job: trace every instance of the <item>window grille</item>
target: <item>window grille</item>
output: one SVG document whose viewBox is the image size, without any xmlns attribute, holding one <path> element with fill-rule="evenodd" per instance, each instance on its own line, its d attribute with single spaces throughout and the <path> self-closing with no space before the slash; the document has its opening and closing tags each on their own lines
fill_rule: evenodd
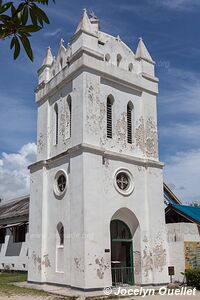
<svg viewBox="0 0 200 300">
<path fill-rule="evenodd" d="M 112 104 L 109 98 L 108 97 L 107 104 L 107 138 L 112 138 Z"/>
<path fill-rule="evenodd" d="M 132 109 L 128 103 L 127 108 L 127 142 L 131 144 L 132 144 Z"/>
</svg>

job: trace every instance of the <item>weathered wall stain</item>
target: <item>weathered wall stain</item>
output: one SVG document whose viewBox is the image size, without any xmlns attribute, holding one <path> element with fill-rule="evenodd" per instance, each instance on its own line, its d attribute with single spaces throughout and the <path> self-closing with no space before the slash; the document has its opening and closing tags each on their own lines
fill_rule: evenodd
<svg viewBox="0 0 200 300">
<path fill-rule="evenodd" d="M 134 256 L 134 269 L 135 275 L 139 275 L 141 272 L 141 252 L 139 251 L 135 251 L 133 252 Z"/>
<path fill-rule="evenodd" d="M 95 262 L 97 266 L 97 275 L 99 279 L 103 279 L 104 278 L 104 274 L 105 270 L 109 269 L 110 267 L 108 263 L 107 264 L 102 256 L 101 258 L 97 258 L 96 257 Z"/>
<path fill-rule="evenodd" d="M 149 276 L 149 271 L 150 273 L 153 269 L 153 257 L 151 251 L 148 250 L 146 245 L 145 248 L 143 251 L 142 264 L 143 266 L 144 276 L 147 277 Z"/>
<path fill-rule="evenodd" d="M 34 251 L 32 257 L 35 267 L 37 267 L 39 272 L 40 270 L 41 272 L 41 268 L 43 264 L 45 267 L 46 268 L 51 267 L 50 261 L 48 255 L 49 254 L 43 255 L 43 256 L 42 260 L 41 257 L 36 255 L 36 254 Z"/>
<path fill-rule="evenodd" d="M 76 269 L 80 272 L 84 272 L 84 269 L 82 265 L 82 259 L 81 258 L 75 257 L 74 260 Z"/>
<path fill-rule="evenodd" d="M 135 130 L 135 136 L 136 146 L 140 148 L 139 149 L 143 152 L 141 153 L 144 153 L 144 121 L 143 117 L 140 117 L 137 123 L 137 126 Z"/>
<path fill-rule="evenodd" d="M 157 131 L 155 123 L 152 119 L 153 118 L 148 118 L 146 122 L 146 132 L 145 136 L 146 136 L 145 142 L 146 150 L 146 154 L 148 157 L 152 157 L 157 158 L 158 156 L 158 146 L 157 135 Z"/>
<path fill-rule="evenodd" d="M 162 243 L 161 245 L 157 245 L 153 248 L 153 252 L 154 264 L 155 268 L 159 270 L 161 273 L 163 270 L 163 268 L 166 264 L 166 249 L 164 249 Z"/>
<path fill-rule="evenodd" d="M 95 87 L 91 84 L 93 83 L 88 83 L 86 89 L 87 97 L 85 98 L 89 100 L 87 101 L 86 102 L 86 110 L 87 114 L 86 117 L 87 121 L 86 126 L 87 132 L 91 134 L 91 133 L 96 135 L 99 134 L 99 133 L 103 126 L 103 121 L 105 117 L 106 110 L 105 103 L 101 102 L 99 98 L 100 91 L 100 87 L 99 84 L 96 84 Z"/>
<path fill-rule="evenodd" d="M 117 142 L 121 147 L 120 152 L 122 152 L 122 149 L 125 149 L 127 145 L 126 140 L 127 125 L 126 118 L 127 120 L 127 115 L 126 113 L 122 113 L 121 116 L 122 117 L 118 119 L 116 123 L 116 128 Z"/>
</svg>

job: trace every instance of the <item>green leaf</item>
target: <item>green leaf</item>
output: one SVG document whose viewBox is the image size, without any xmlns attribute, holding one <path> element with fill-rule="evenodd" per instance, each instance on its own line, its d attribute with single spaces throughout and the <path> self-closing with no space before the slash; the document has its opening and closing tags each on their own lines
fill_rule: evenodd
<svg viewBox="0 0 200 300">
<path fill-rule="evenodd" d="M 17 37 L 15 35 L 14 39 L 15 37 L 14 42 L 15 47 L 14 54 L 14 60 L 16 60 L 19 55 L 20 51 L 20 44 Z"/>
<path fill-rule="evenodd" d="M 11 41 L 10 45 L 10 49 L 12 49 L 14 47 L 15 43 L 15 38 L 17 37 L 14 36 Z"/>
<path fill-rule="evenodd" d="M 35 14 L 34 9 L 31 7 L 29 11 L 30 13 L 31 20 L 33 24 L 33 25 L 37 25 L 38 24 L 36 15 Z"/>
<path fill-rule="evenodd" d="M 6 3 L 0 7 L 0 14 L 4 13 L 4 12 L 10 8 L 13 2 L 10 2 Z"/>
<path fill-rule="evenodd" d="M 31 46 L 29 41 L 26 35 L 27 34 L 22 34 L 22 32 L 19 36 L 23 46 L 27 54 L 31 61 L 33 61 L 34 57 L 33 59 L 33 54 Z"/>
<path fill-rule="evenodd" d="M 36 14 L 39 20 L 41 20 L 48 24 L 50 23 L 48 18 L 44 11 L 42 10 L 38 7 L 36 7 L 38 8 L 34 10 L 36 10 Z"/>
<path fill-rule="evenodd" d="M 42 29 L 42 27 L 38 25 L 26 25 L 28 26 L 24 26 L 23 31 L 26 33 L 32 32 L 36 32 Z"/>
<path fill-rule="evenodd" d="M 13 4 L 11 6 L 11 10 L 12 16 L 15 15 L 16 10 Z"/>
<path fill-rule="evenodd" d="M 27 6 L 25 6 L 22 13 L 22 23 L 24 26 L 27 22 L 28 18 L 28 13 L 29 11 Z"/>
</svg>

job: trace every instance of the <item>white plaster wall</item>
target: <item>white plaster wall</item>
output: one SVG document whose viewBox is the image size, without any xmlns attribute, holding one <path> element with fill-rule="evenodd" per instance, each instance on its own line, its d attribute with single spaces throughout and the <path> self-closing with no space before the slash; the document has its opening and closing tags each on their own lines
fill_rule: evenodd
<svg viewBox="0 0 200 300">
<path fill-rule="evenodd" d="M 40 131 L 44 136 L 44 140 L 37 143 L 43 147 L 38 148 L 38 160 L 52 158 L 48 161 L 31 167 L 30 246 L 29 280 L 33 281 L 57 283 L 82 288 L 100 288 L 111 285 L 110 254 L 104 251 L 110 247 L 110 222 L 112 217 L 125 218 L 133 233 L 135 267 L 137 271 L 135 275 L 136 283 L 149 284 L 166 283 L 165 234 L 159 230 L 164 227 L 164 212 L 161 204 L 163 197 L 162 192 L 162 165 L 158 163 L 157 146 L 156 107 L 157 81 L 150 78 L 146 78 L 140 74 L 142 70 L 141 62 L 135 60 L 134 55 L 128 47 L 118 39 L 102 33 L 98 35 L 83 33 L 74 36 L 73 44 L 65 51 L 59 52 L 57 59 L 52 66 L 57 73 L 51 80 L 38 86 L 35 100 L 39 103 L 38 134 L 40 138 Z M 135 187 L 134 192 L 129 196 L 125 197 L 118 193 L 113 185 L 114 175 L 119 168 L 127 168 L 133 175 Z M 61 169 L 65 171 L 69 180 L 69 186 L 62 200 L 57 199 L 53 192 L 55 173 Z M 106 136 L 106 103 L 108 94 L 112 94 L 115 100 L 113 107 L 113 139 L 109 140 Z M 68 94 L 72 96 L 72 137 L 66 141 L 62 138 L 66 120 L 65 105 Z M 131 100 L 134 106 L 133 144 L 127 144 L 126 127 L 126 116 L 127 104 Z M 59 124 L 59 145 L 54 145 L 55 130 L 53 112 L 54 103 L 57 102 L 60 117 Z M 57 234 L 56 229 L 58 222 L 63 222 L 65 233 L 65 241 L 64 248 L 57 250 Z M 61 70 L 56 66 L 61 58 L 65 59 L 71 50 L 70 63 Z M 58 250 L 63 257 L 63 272 L 60 267 L 58 273 L 56 267 Z M 158 253 L 161 262 L 156 262 L 154 250 L 158 244 L 157 238 L 160 234 Z M 122 56 L 122 62 L 117 67 L 116 56 L 119 52 Z M 81 143 L 93 150 L 74 148 Z M 108 52 L 112 54 L 111 60 L 107 63 L 104 56 Z M 129 60 L 134 66 L 132 73 L 128 69 Z M 155 162 L 154 167 L 149 167 L 149 162 L 144 158 Z M 103 150 L 111 153 L 106 157 L 102 157 Z M 104 40 L 105 46 L 98 43 L 98 38 Z M 138 218 L 139 227 L 134 227 Z M 111 152 L 125 156 L 114 156 Z M 73 146 L 73 152 L 69 152 Z M 134 162 L 130 157 L 135 158 Z M 152 76 L 152 66 L 150 71 Z"/>
<path fill-rule="evenodd" d="M 46 169 L 37 166 L 31 171 L 31 175 L 30 180 L 31 180 L 30 191 L 30 200 L 29 217 L 29 250 L 28 273 L 28 280 L 38 282 L 46 282 L 46 266 L 48 262 L 48 256 L 46 256 L 48 253 L 46 247 L 46 241 L 48 232 L 47 229 L 47 190 Z"/>
<path fill-rule="evenodd" d="M 169 253 L 169 266 L 174 266 L 175 268 L 175 276 L 173 276 L 173 280 L 176 281 L 182 282 L 183 280 L 183 275 L 180 273 L 185 271 L 185 260 L 184 245 L 184 241 L 200 241 L 200 236 L 197 225 L 193 223 L 168 223 L 170 224 L 166 224 L 167 234 L 167 238 Z"/>
<path fill-rule="evenodd" d="M 110 255 L 103 250 L 110 247 L 110 221 L 117 210 L 121 208 L 127 208 L 136 216 L 139 222 L 140 230 L 140 234 L 136 233 L 133 239 L 137 251 L 139 251 L 142 261 L 142 267 L 140 271 L 142 280 L 141 284 L 164 283 L 168 282 L 167 269 L 167 260 L 163 258 L 166 251 L 165 236 L 165 232 L 160 232 L 160 227 L 164 228 L 164 221 L 162 209 L 159 204 L 162 200 L 160 193 L 160 181 L 162 181 L 162 173 L 156 169 L 151 169 L 158 175 L 154 179 L 154 187 L 152 190 L 152 196 L 148 195 L 148 187 L 146 183 L 147 176 L 145 168 L 122 161 L 107 159 L 105 165 L 102 165 L 102 157 L 98 155 L 84 153 L 84 225 L 85 231 L 88 235 L 85 246 L 85 288 L 91 288 L 92 286 L 101 287 L 111 284 L 110 269 Z M 117 192 L 113 183 L 114 175 L 118 168 L 124 168 L 129 170 L 133 175 L 135 183 L 135 188 L 132 194 L 126 197 Z M 158 210 L 154 208 L 154 215 L 150 220 L 148 212 L 153 200 L 158 204 Z M 158 244 L 156 238 L 160 234 L 159 246 L 160 253 L 156 253 L 154 249 Z M 156 267 L 156 254 L 160 256 L 160 266 Z M 137 274 L 136 281 L 139 280 L 139 274 Z M 129 224 L 135 224 L 132 219 Z M 144 249 L 148 253 L 145 257 Z M 152 258 L 151 264 L 149 265 L 150 258 Z M 155 228 L 151 232 L 149 228 Z M 155 182 L 157 180 L 157 190 Z M 135 250 L 134 244 L 133 249 Z"/>
<path fill-rule="evenodd" d="M 157 127 L 156 108 L 156 96 L 150 94 L 145 92 L 140 93 L 138 91 L 113 82 L 97 75 L 84 72 L 84 77 L 84 126 L 84 142 L 92 145 L 125 154 L 133 155 L 136 157 L 144 158 L 145 157 L 157 160 L 158 156 Z M 106 108 L 107 98 L 111 94 L 114 98 L 114 102 L 112 106 L 113 124 L 113 139 L 106 138 Z M 131 144 L 127 143 L 127 105 L 130 101 L 133 105 L 133 124 L 132 128 L 133 136 L 133 143 Z"/>
<path fill-rule="evenodd" d="M 28 269 L 28 245 L 29 237 L 27 232 L 25 242 L 19 243 L 13 243 L 13 236 L 10 229 L 8 227 L 6 230 L 5 243 L 1 244 L 0 245 L 0 270 L 10 270 L 27 271 Z M 15 255 L 18 254 L 20 255 Z"/>
</svg>

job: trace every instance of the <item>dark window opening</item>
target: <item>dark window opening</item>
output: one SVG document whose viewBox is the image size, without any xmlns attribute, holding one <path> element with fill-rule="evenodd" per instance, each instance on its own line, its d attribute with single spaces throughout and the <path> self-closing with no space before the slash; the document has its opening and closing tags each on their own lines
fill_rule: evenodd
<svg viewBox="0 0 200 300">
<path fill-rule="evenodd" d="M 6 243 L 5 242 L 6 229 L 5 228 L 1 228 L 0 231 L 0 244 Z"/>
<path fill-rule="evenodd" d="M 55 143 L 57 146 L 58 142 L 58 107 L 56 103 L 54 107 L 55 113 Z"/>
<path fill-rule="evenodd" d="M 63 174 L 59 176 L 57 182 L 58 188 L 60 192 L 64 192 L 64 191 L 66 187 L 66 178 Z"/>
<path fill-rule="evenodd" d="M 107 103 L 107 138 L 112 138 L 112 103 L 110 98 L 108 96 Z"/>
<path fill-rule="evenodd" d="M 132 111 L 133 109 L 129 103 L 127 106 L 127 142 L 131 144 L 132 144 Z"/>
<path fill-rule="evenodd" d="M 57 225 L 57 228 L 59 236 L 59 242 L 60 246 L 63 246 L 64 244 L 64 228 L 61 222 Z"/>
<path fill-rule="evenodd" d="M 72 117 L 72 105 L 71 96 L 68 96 L 68 101 L 67 99 L 69 111 L 69 127 L 70 125 L 69 130 L 69 137 L 71 137 L 71 131 Z"/>
<path fill-rule="evenodd" d="M 26 234 L 27 230 L 27 226 L 25 225 L 20 225 L 22 226 L 17 226 L 13 228 L 13 241 L 14 243 L 25 242 Z"/>
</svg>

